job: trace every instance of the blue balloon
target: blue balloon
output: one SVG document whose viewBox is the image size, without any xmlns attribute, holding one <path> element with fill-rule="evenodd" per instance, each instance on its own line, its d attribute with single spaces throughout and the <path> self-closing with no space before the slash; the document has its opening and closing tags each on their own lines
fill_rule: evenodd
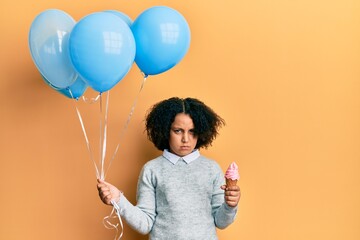
<svg viewBox="0 0 360 240">
<path fill-rule="evenodd" d="M 127 23 L 129 27 L 131 26 L 133 22 L 131 18 L 127 15 L 119 11 L 115 10 L 106 10 L 105 12 L 113 13 L 114 14 L 121 18 L 123 21 Z"/>
<path fill-rule="evenodd" d="M 43 80 L 45 81 L 45 83 L 53 89 L 57 91 L 64 89 L 62 88 L 57 87 L 53 85 L 51 84 L 53 83 L 51 83 L 47 80 L 45 76 L 41 75 Z"/>
<path fill-rule="evenodd" d="M 42 75 L 43 80 L 53 89 L 60 93 L 69 98 L 77 99 L 82 96 L 85 92 L 88 86 L 87 85 L 80 77 L 77 78 L 73 84 L 65 88 L 59 88 L 54 86 L 43 76 Z"/>
<path fill-rule="evenodd" d="M 136 53 L 135 62 L 142 72 L 147 75 L 155 75 L 166 71 L 173 67 L 180 62 L 187 52 L 190 45 L 190 29 L 184 17 L 177 11 L 168 7 L 162 6 L 156 6 L 146 10 L 137 17 L 131 26 L 132 31 L 136 42 Z"/>
<path fill-rule="evenodd" d="M 39 14 L 34 20 L 31 25 L 29 35 L 29 45 L 32 58 L 36 66 L 42 75 L 54 86 L 60 88 L 64 88 L 69 86 L 77 79 L 77 74 L 72 66 L 69 55 L 68 46 L 69 34 L 76 23 L 73 18 L 63 11 L 55 9 L 50 9 Z"/>
<path fill-rule="evenodd" d="M 74 83 L 70 86 L 64 89 L 58 90 L 58 92 L 69 98 L 77 99 L 82 96 L 85 92 L 88 86 L 87 85 L 81 78 L 82 77 L 78 77 Z"/>
<path fill-rule="evenodd" d="M 109 90 L 117 84 L 129 71 L 134 61 L 135 53 L 135 41 L 132 33 L 128 25 L 119 17 L 114 14 L 106 12 L 98 12 L 86 16 L 77 23 L 70 34 L 69 43 L 71 61 L 77 72 L 91 88 L 101 93 Z"/>
</svg>

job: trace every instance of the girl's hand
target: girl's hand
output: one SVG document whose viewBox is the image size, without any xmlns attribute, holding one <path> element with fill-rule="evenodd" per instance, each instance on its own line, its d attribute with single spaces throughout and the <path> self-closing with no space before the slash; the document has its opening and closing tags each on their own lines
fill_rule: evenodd
<svg viewBox="0 0 360 240">
<path fill-rule="evenodd" d="M 109 183 L 105 182 L 104 180 L 98 179 L 97 180 L 98 182 L 97 187 L 99 194 L 100 199 L 106 204 L 108 205 L 112 205 L 111 201 L 114 200 L 116 203 L 119 202 L 121 194 L 121 191 L 119 190 L 114 186 Z"/>
<path fill-rule="evenodd" d="M 228 206 L 232 207 L 236 207 L 238 204 L 241 196 L 240 187 L 238 186 L 233 186 L 227 187 L 226 185 L 222 185 L 224 186 L 221 186 L 221 189 L 225 190 L 225 201 Z"/>
</svg>

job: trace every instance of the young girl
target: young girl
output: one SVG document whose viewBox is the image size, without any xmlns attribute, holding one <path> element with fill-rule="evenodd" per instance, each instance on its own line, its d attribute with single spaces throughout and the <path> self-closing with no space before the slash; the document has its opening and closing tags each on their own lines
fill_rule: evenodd
<svg viewBox="0 0 360 240">
<path fill-rule="evenodd" d="M 162 155 L 148 162 L 144 166 L 138 179 L 137 194 L 137 202 L 136 206 L 129 202 L 123 194 L 114 186 L 100 179 L 97 186 L 101 200 L 106 204 L 111 205 L 111 201 L 115 201 L 121 209 L 120 213 L 130 226 L 142 234 L 150 234 L 150 240 L 211 240 L 218 239 L 216 233 L 216 227 L 222 229 L 227 227 L 234 221 L 240 196 L 240 190 L 239 186 L 226 187 L 223 173 L 220 167 L 215 161 L 211 160 L 200 154 L 199 149 L 209 147 L 218 134 L 218 129 L 225 124 L 224 120 L 202 102 L 193 98 L 180 99 L 175 97 L 157 103 L 151 108 L 146 117 L 146 129 L 149 140 L 154 144 L 157 149 L 163 151 Z"/>
</svg>

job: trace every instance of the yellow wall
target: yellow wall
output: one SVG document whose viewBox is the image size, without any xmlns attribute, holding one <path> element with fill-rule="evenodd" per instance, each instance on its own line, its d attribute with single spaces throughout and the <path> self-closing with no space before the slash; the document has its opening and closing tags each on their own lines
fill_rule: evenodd
<svg viewBox="0 0 360 240">
<path fill-rule="evenodd" d="M 224 170 L 232 160 L 240 166 L 242 197 L 236 222 L 226 230 L 219 231 L 220 239 L 273 240 L 317 240 L 360 239 L 360 17 L 360 2 L 353 0 L 332 1 L 318 0 L 289 1 L 283 0 L 266 1 L 212 0 L 181 1 L 139 0 L 126 1 L 82 0 L 17 1 L 2 0 L 0 4 L 0 101 L 0 148 L 0 239 L 53 239 L 113 239 L 114 232 L 103 228 L 102 219 L 112 210 L 101 203 L 97 195 L 95 175 L 72 101 L 57 93 L 44 84 L 30 57 L 27 40 L 30 25 L 37 14 L 49 8 L 63 9 L 77 20 L 90 13 L 110 9 L 122 11 L 134 19 L 148 7 L 164 4 L 181 12 L 188 21 L 192 32 L 191 49 L 181 63 L 165 73 L 149 78 L 141 95 L 128 129 L 107 179 L 123 190 L 130 200 L 134 202 L 137 177 L 142 166 L 147 160 L 159 154 L 147 140 L 143 130 L 143 117 L 147 107 L 160 100 L 173 96 L 200 98 L 215 109 L 228 123 L 212 147 L 202 153 L 217 160 Z M 118 133 L 126 119 L 131 105 L 138 91 L 142 78 L 135 64 L 129 74 L 111 90 L 109 125 L 109 148 L 111 153 L 118 140 Z M 89 112 L 87 127 L 96 133 L 98 125 L 98 114 Z M 124 239 L 145 239 L 126 226 Z"/>
</svg>

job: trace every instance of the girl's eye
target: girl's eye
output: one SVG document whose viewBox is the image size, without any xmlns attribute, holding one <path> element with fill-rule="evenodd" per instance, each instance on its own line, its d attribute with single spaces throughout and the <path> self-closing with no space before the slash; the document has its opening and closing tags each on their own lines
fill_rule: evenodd
<svg viewBox="0 0 360 240">
<path fill-rule="evenodd" d="M 180 133 L 182 131 L 179 129 L 174 129 L 173 131 L 176 133 Z"/>
</svg>

